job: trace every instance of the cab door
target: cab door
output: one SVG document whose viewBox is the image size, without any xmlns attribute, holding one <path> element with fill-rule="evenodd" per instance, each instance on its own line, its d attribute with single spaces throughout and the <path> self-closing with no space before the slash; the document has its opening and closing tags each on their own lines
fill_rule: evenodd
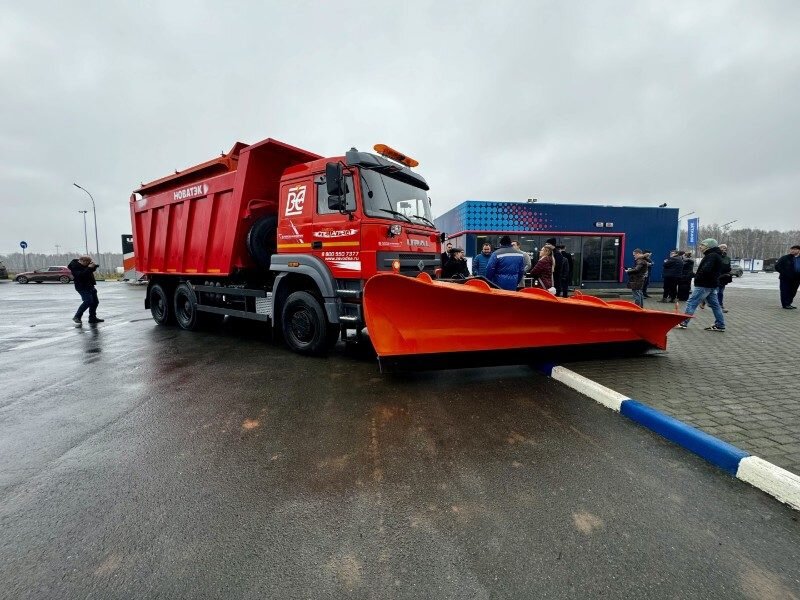
<svg viewBox="0 0 800 600">
<path fill-rule="evenodd" d="M 346 212 L 329 209 L 328 204 L 327 184 L 324 176 L 315 178 L 313 223 L 310 236 L 312 253 L 326 263 L 336 278 L 359 278 L 361 273 L 361 239 L 360 220 L 356 212 L 356 196 L 352 175 L 346 175 Z"/>
</svg>

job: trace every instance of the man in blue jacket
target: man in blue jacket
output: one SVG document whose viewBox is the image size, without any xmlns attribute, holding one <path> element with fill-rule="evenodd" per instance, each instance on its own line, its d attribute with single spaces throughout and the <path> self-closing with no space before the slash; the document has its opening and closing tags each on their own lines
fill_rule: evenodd
<svg viewBox="0 0 800 600">
<path fill-rule="evenodd" d="M 483 244 L 481 253 L 473 257 L 472 262 L 472 275 L 486 277 L 486 270 L 490 258 L 492 254 L 491 245 L 487 243 Z"/>
<path fill-rule="evenodd" d="M 507 234 L 500 238 L 500 248 L 493 253 L 489 259 L 486 270 L 486 278 L 505 290 L 515 291 L 522 282 L 524 277 L 524 266 L 525 264 L 523 255 L 512 247 L 510 238 Z"/>
</svg>

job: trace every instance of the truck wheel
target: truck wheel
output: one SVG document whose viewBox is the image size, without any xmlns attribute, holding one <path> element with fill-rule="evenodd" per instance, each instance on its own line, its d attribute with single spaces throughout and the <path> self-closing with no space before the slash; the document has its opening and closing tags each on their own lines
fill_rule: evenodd
<svg viewBox="0 0 800 600">
<path fill-rule="evenodd" d="M 322 307 L 317 299 L 308 292 L 300 291 L 291 294 L 285 302 L 282 313 L 282 329 L 284 337 L 290 349 L 300 354 L 311 355 L 324 355 L 335 342 L 338 336 L 338 327 L 329 325 Z"/>
<path fill-rule="evenodd" d="M 262 217 L 255 221 L 248 233 L 246 240 L 246 246 L 251 256 L 259 267 L 266 270 L 270 269 L 271 257 L 277 250 L 277 217 L 273 215 Z"/>
<path fill-rule="evenodd" d="M 174 323 L 174 315 L 171 303 L 171 294 L 160 284 L 154 284 L 149 290 L 151 314 L 155 322 L 161 325 L 166 325 Z"/>
<path fill-rule="evenodd" d="M 196 296 L 191 286 L 185 283 L 181 283 L 177 287 L 174 294 L 174 315 L 178 325 L 183 329 L 191 331 L 197 329 L 200 324 L 199 313 L 197 309 L 197 301 Z"/>
</svg>

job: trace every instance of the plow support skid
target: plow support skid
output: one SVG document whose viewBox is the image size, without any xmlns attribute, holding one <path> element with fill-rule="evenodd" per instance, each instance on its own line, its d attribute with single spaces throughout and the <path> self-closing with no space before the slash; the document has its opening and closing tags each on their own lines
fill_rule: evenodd
<svg viewBox="0 0 800 600">
<path fill-rule="evenodd" d="M 641 309 L 633 303 L 621 300 L 607 301 L 577 292 L 573 298 L 558 298 L 543 289 L 529 288 L 513 292 L 493 288 L 483 280 L 475 279 L 460 283 L 433 280 L 422 272 L 416 279 L 394 274 L 378 274 L 367 281 L 364 292 L 365 319 L 370 338 L 379 358 L 543 348 L 634 342 L 665 350 L 668 331 L 687 317 L 683 314 Z"/>
</svg>

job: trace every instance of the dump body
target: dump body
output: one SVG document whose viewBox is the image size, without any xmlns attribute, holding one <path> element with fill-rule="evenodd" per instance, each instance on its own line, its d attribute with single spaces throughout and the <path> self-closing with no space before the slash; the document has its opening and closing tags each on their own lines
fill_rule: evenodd
<svg viewBox="0 0 800 600">
<path fill-rule="evenodd" d="M 227 155 L 144 185 L 135 191 L 140 197 L 131 199 L 131 214 L 136 242 L 136 269 L 141 272 L 196 276 L 201 275 L 220 276 L 229 275 L 238 269 L 255 268 L 255 262 L 246 249 L 245 240 L 250 224 L 260 217 L 277 213 L 280 180 L 286 168 L 322 158 L 315 154 L 272 139 L 248 146 L 238 142 Z"/>
</svg>

